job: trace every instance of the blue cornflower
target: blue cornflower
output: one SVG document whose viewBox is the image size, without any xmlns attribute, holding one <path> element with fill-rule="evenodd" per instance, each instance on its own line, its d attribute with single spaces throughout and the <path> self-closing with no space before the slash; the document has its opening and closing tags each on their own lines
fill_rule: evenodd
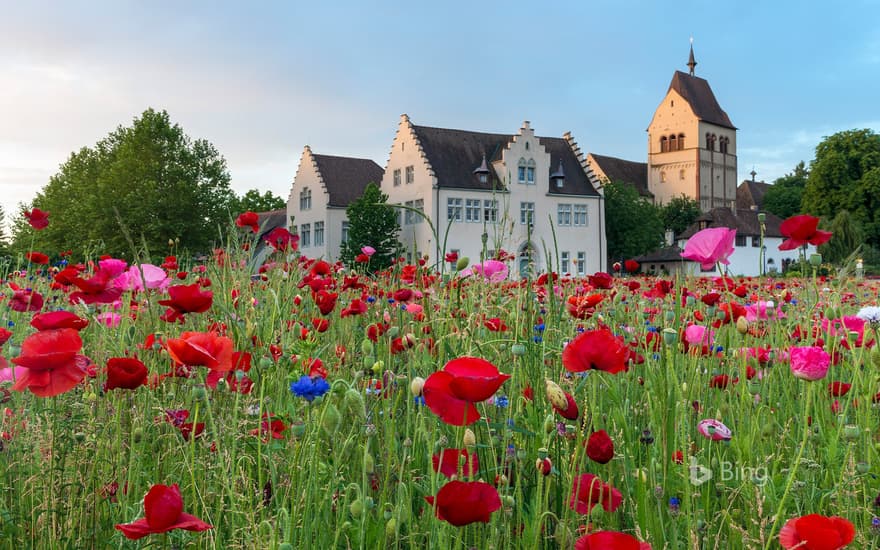
<svg viewBox="0 0 880 550">
<path fill-rule="evenodd" d="M 541 323 L 534 326 L 534 330 L 538 332 L 543 332 L 545 329 L 545 324 L 543 323 Z"/>
<path fill-rule="evenodd" d="M 377 300 L 376 299 L 374 296 L 368 296 L 367 298 L 367 302 L 372 304 L 373 303 Z"/>
<path fill-rule="evenodd" d="M 532 340 L 536 343 L 541 343 L 543 340 L 541 336 L 534 336 Z"/>
<path fill-rule="evenodd" d="M 292 382 L 290 386 L 290 391 L 297 396 L 306 399 L 309 403 L 315 398 L 323 395 L 331 388 L 324 378 L 318 376 L 311 378 L 306 375 L 302 375 L 296 382 Z"/>
<path fill-rule="evenodd" d="M 495 398 L 495 405 L 500 408 L 504 408 L 508 406 L 509 404 L 509 400 L 507 396 L 499 396 Z"/>
<path fill-rule="evenodd" d="M 417 396 L 415 397 L 414 398 L 414 403 L 418 406 L 425 406 L 426 402 L 423 396 Z"/>
</svg>

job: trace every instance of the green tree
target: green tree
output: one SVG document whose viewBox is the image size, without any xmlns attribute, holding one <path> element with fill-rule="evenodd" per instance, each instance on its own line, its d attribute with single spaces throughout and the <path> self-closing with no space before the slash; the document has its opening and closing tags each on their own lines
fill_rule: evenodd
<svg viewBox="0 0 880 550">
<path fill-rule="evenodd" d="M 816 155 L 810 166 L 810 171 L 804 191 L 802 205 L 805 212 L 822 217 L 832 218 L 841 210 L 848 210 L 861 227 L 867 242 L 875 246 L 880 245 L 880 136 L 869 129 L 842 131 L 824 139 L 816 148 Z"/>
<path fill-rule="evenodd" d="M 251 189 L 240 197 L 236 198 L 235 203 L 234 211 L 240 214 L 247 211 L 258 212 L 263 212 L 281 209 L 286 207 L 286 201 L 278 196 L 274 195 L 271 191 L 267 191 L 262 194 L 256 189 Z"/>
<path fill-rule="evenodd" d="M 393 208 L 387 206 L 387 195 L 383 194 L 375 183 L 369 183 L 362 196 L 349 204 L 346 210 L 349 225 L 348 238 L 342 247 L 341 259 L 347 266 L 356 266 L 354 260 L 360 253 L 363 246 L 372 246 L 376 251 L 370 260 L 370 269 L 381 269 L 391 265 L 392 260 L 399 254 L 400 244 L 397 237 L 399 231 L 396 214 Z"/>
<path fill-rule="evenodd" d="M 776 179 L 766 192 L 763 199 L 764 209 L 784 219 L 800 213 L 803 193 L 806 186 L 809 174 L 804 162 L 802 160 L 791 173 Z"/>
<path fill-rule="evenodd" d="M 822 256 L 824 261 L 837 264 L 844 262 L 852 253 L 864 243 L 863 231 L 852 215 L 847 210 L 840 210 L 825 229 L 833 233 L 832 238 L 826 243 L 820 246 L 818 251 Z"/>
<path fill-rule="evenodd" d="M 668 203 L 661 207 L 660 214 L 665 229 L 672 229 L 675 235 L 682 233 L 689 226 L 694 223 L 701 213 L 699 202 L 692 198 L 683 194 L 671 199 Z"/>
<path fill-rule="evenodd" d="M 179 125 L 172 123 L 167 112 L 148 109 L 128 127 L 121 126 L 90 148 L 85 147 L 72 154 L 34 199 L 32 205 L 50 213 L 50 225 L 41 231 L 35 231 L 25 224 L 16 223 L 15 242 L 19 249 L 33 244 L 48 253 L 69 249 L 80 250 L 88 248 L 96 252 L 126 256 L 145 245 L 153 255 L 161 255 L 170 239 L 179 239 L 180 248 L 194 253 L 208 251 L 235 214 L 231 210 L 235 196 L 229 185 L 230 177 L 224 159 L 208 141 L 190 139 Z"/>
<path fill-rule="evenodd" d="M 641 198 L 633 186 L 617 182 L 610 182 L 603 185 L 605 209 L 605 227 L 609 259 L 613 261 L 631 258 L 656 249 L 662 245 L 664 236 L 664 226 L 659 208 Z"/>
</svg>

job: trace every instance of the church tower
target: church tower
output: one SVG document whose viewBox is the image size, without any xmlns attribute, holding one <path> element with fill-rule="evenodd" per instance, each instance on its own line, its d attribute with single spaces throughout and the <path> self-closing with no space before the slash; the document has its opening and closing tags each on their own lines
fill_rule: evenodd
<svg viewBox="0 0 880 550">
<path fill-rule="evenodd" d="M 718 207 L 728 207 L 735 200 L 737 183 L 736 128 L 719 104 L 706 80 L 695 75 L 696 63 L 692 43 L 688 62 L 689 72 L 675 71 L 665 97 L 656 110 L 648 129 L 648 186 L 657 204 L 667 203 L 672 198 L 683 194 L 698 200 L 703 211 Z"/>
</svg>

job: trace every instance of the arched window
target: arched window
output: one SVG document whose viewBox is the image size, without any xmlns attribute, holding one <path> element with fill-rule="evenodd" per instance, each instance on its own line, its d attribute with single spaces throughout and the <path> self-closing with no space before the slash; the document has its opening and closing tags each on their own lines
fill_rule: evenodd
<svg viewBox="0 0 880 550">
<path fill-rule="evenodd" d="M 729 138 L 725 136 L 722 136 L 719 141 L 719 144 L 720 152 L 726 154 L 728 153 L 728 150 Z"/>
<path fill-rule="evenodd" d="M 678 134 L 678 146 L 679 150 L 683 150 L 685 148 L 684 143 L 684 139 L 685 137 L 683 133 Z"/>
<path fill-rule="evenodd" d="M 665 171 L 661 171 L 660 174 L 660 179 L 661 183 L 665 183 L 666 181 L 666 173 Z"/>
<path fill-rule="evenodd" d="M 666 136 L 662 136 L 660 140 L 660 151 L 663 152 L 667 152 L 668 150 L 668 141 Z"/>
<path fill-rule="evenodd" d="M 672 151 L 676 151 L 679 149 L 676 135 L 672 134 L 669 138 L 669 150 Z"/>
<path fill-rule="evenodd" d="M 518 164 L 518 183 L 522 184 L 526 183 L 526 172 L 527 164 L 525 158 L 520 158 Z"/>
<path fill-rule="evenodd" d="M 531 185 L 535 185 L 535 170 L 536 164 L 533 159 L 529 159 L 527 165 L 527 184 Z"/>
<path fill-rule="evenodd" d="M 684 169 L 680 169 L 679 173 L 680 177 L 680 180 L 685 180 L 686 178 L 686 170 Z"/>
<path fill-rule="evenodd" d="M 711 150 L 712 148 L 711 134 L 707 132 L 705 136 L 705 148 Z"/>
<path fill-rule="evenodd" d="M 304 187 L 300 193 L 300 210 L 303 211 L 309 210 L 311 207 L 311 191 L 308 187 Z"/>
</svg>

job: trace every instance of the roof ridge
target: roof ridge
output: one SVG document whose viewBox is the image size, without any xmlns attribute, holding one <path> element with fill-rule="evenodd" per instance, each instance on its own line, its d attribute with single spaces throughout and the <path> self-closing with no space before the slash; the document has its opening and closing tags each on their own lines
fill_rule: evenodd
<svg viewBox="0 0 880 550">
<path fill-rule="evenodd" d="M 365 161 L 372 162 L 378 165 L 373 159 L 361 157 L 355 157 L 339 155 L 335 155 L 321 154 L 312 152 L 313 158 L 318 157 L 334 159 L 343 159 L 350 160 Z"/>
</svg>

